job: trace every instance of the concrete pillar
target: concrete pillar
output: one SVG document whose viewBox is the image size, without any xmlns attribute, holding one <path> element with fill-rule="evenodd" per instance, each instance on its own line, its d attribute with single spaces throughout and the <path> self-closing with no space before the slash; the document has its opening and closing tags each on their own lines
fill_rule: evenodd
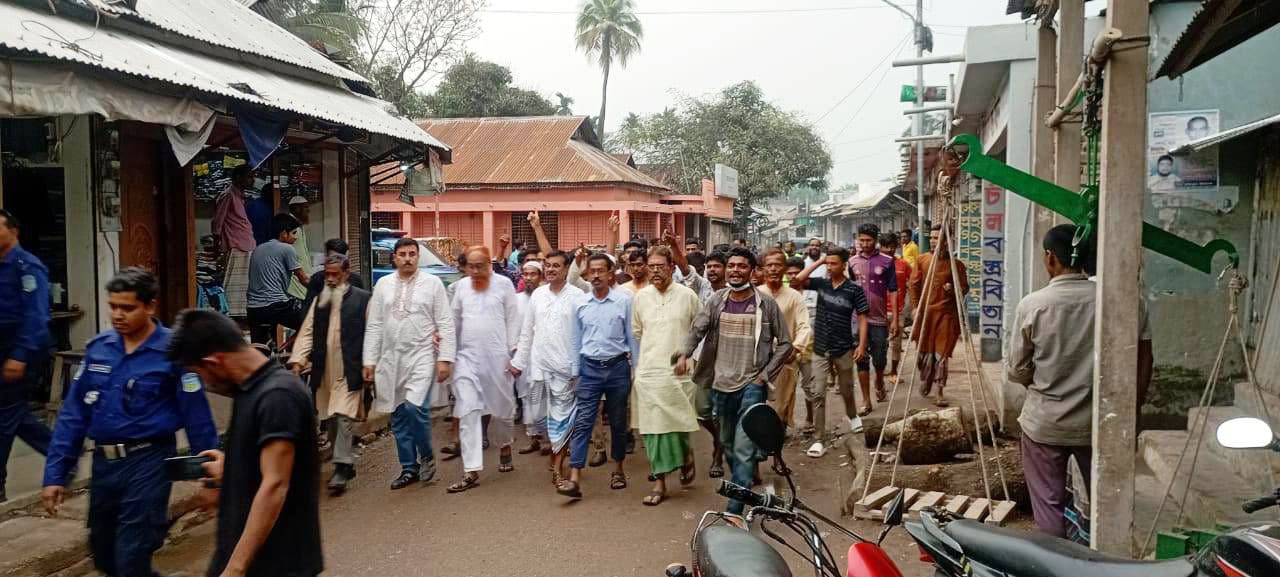
<svg viewBox="0 0 1280 577">
<path fill-rule="evenodd" d="M 630 239 L 631 231 L 631 210 L 618 210 L 619 222 L 619 227 L 618 238 L 612 240 L 623 244 Z"/>
<path fill-rule="evenodd" d="M 1084 37 L 1084 0 L 1059 0 L 1058 56 L 1055 100 L 1059 102 L 1065 99 L 1082 69 Z M 1079 190 L 1081 183 L 1081 123 L 1074 121 L 1059 124 L 1054 137 L 1054 183 L 1073 191 Z M 1056 221 L 1061 222 L 1066 219 L 1057 216 Z"/>
<path fill-rule="evenodd" d="M 497 246 L 497 237 L 495 230 L 494 211 L 484 211 L 482 214 L 482 243 L 491 249 L 496 250 Z"/>
<path fill-rule="evenodd" d="M 1139 282 L 1143 253 L 1141 238 L 1145 168 L 1146 89 L 1148 66 L 1146 43 L 1125 42 L 1126 49 L 1112 52 L 1107 67 L 1102 107 L 1100 197 L 1098 227 L 1099 253 L 1095 329 L 1093 420 L 1093 466 L 1091 511 L 1093 548 L 1103 553 L 1131 556 L 1134 515 L 1136 407 L 1139 323 Z M 1125 39 L 1143 38 L 1148 34 L 1148 3 L 1125 0 L 1108 0 L 1106 26 L 1120 30 Z"/>
<path fill-rule="evenodd" d="M 1051 27 L 1052 22 L 1044 22 L 1038 29 L 1037 65 L 1032 116 L 1032 172 L 1035 177 L 1051 182 L 1054 177 L 1054 131 L 1044 124 L 1044 118 L 1054 109 L 1056 93 L 1057 35 Z M 1032 209 L 1032 220 L 1031 241 L 1038 244 L 1054 225 L 1054 213 L 1046 207 L 1034 205 Z M 1048 274 L 1044 267 L 1032 262 L 1031 267 L 1031 284 L 1027 289 L 1037 290 L 1048 284 Z"/>
</svg>

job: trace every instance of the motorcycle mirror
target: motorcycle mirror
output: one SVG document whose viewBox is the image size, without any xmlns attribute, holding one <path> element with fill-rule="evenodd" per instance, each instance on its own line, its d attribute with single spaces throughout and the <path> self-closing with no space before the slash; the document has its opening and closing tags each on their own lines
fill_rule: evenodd
<svg viewBox="0 0 1280 577">
<path fill-rule="evenodd" d="M 776 456 L 780 453 L 783 446 L 785 435 L 785 426 L 773 408 L 764 403 L 758 403 L 747 408 L 741 419 L 741 425 L 748 438 L 759 447 L 762 452 L 769 456 Z"/>
<path fill-rule="evenodd" d="M 897 496 L 891 501 L 886 511 L 883 524 L 887 527 L 897 526 L 902 524 L 905 505 L 905 491 L 899 491 Z"/>
<path fill-rule="evenodd" d="M 1225 421 L 1217 428 L 1216 435 L 1218 443 L 1225 448 L 1238 449 L 1280 447 L 1277 443 L 1273 432 L 1269 425 L 1263 420 L 1251 417 L 1240 417 Z"/>
</svg>

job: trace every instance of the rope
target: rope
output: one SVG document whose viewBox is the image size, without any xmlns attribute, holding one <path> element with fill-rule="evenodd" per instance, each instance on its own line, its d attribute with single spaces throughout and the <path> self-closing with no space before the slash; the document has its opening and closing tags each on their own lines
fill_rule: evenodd
<svg viewBox="0 0 1280 577">
<path fill-rule="evenodd" d="M 1238 320 L 1239 309 L 1238 297 L 1247 284 L 1235 268 L 1231 267 L 1223 271 L 1222 276 L 1231 273 L 1232 277 L 1228 292 L 1228 322 L 1218 349 L 1216 358 L 1199 403 L 1200 411 L 1190 425 L 1187 437 L 1163 494 L 1161 502 L 1140 550 L 1140 556 L 1145 556 L 1166 505 L 1172 496 L 1179 472 L 1194 438 L 1196 444 L 1181 497 L 1177 502 L 1179 510 L 1174 524 L 1180 524 L 1185 520 L 1186 504 L 1209 420 L 1214 395 L 1223 370 L 1226 348 L 1234 331 L 1245 362 L 1247 377 L 1256 392 L 1264 413 L 1270 422 L 1269 412 L 1255 378 Z M 1271 484 L 1275 486 L 1275 477 L 1268 455 L 1262 455 L 1266 462 Z"/>
</svg>

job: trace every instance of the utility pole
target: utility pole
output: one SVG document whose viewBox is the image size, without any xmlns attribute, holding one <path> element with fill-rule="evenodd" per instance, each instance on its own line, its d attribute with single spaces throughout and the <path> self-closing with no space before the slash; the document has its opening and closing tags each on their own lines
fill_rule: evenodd
<svg viewBox="0 0 1280 577">
<path fill-rule="evenodd" d="M 929 252 L 929 230 L 926 224 L 928 212 L 926 208 L 925 198 L 924 169 L 924 153 L 925 141 L 917 141 L 915 145 L 917 196 L 917 214 L 920 240 L 919 244 L 921 252 Z M 913 20 L 916 51 L 916 55 L 918 59 L 923 57 L 925 42 L 925 29 L 923 23 L 923 0 L 916 0 L 916 13 Z M 915 103 L 916 109 L 924 106 L 924 81 L 923 76 L 924 68 L 923 64 L 916 64 Z M 924 114 L 916 114 L 914 118 L 914 136 L 924 136 Z"/>
<path fill-rule="evenodd" d="M 919 139 L 914 141 L 917 191 L 916 190 L 918 227 L 920 231 L 919 245 L 922 253 L 930 250 L 928 241 L 929 230 L 926 226 L 928 215 L 925 202 L 924 167 L 924 112 L 919 110 L 924 107 L 924 65 L 929 62 L 922 61 L 927 39 L 927 30 L 923 23 L 923 0 L 916 0 L 916 10 L 914 15 L 889 0 L 881 0 L 886 4 L 896 9 L 913 22 L 916 51 L 916 57 L 912 64 L 916 70 L 915 95 L 915 112 L 908 111 L 907 114 L 913 114 L 913 136 Z M 955 57 L 947 57 L 938 62 L 951 62 L 958 61 Z M 900 66 L 896 61 L 893 66 Z"/>
<path fill-rule="evenodd" d="M 1058 64 L 1055 101 L 1060 102 L 1066 99 L 1081 72 L 1084 49 L 1084 0 L 1059 0 Z M 1054 136 L 1054 183 L 1074 192 L 1081 188 L 1081 126 L 1079 122 L 1064 122 L 1058 126 Z M 1043 122 L 1042 117 L 1036 122 Z"/>
<path fill-rule="evenodd" d="M 1147 41 L 1149 12 L 1148 2 L 1125 0 L 1108 0 L 1107 27 L 1119 30 L 1126 49 L 1112 51 L 1105 72 L 1102 107 L 1100 194 L 1098 216 L 1098 275 L 1094 338 L 1093 465 L 1091 511 L 1093 548 L 1104 553 L 1131 556 L 1134 515 L 1135 438 L 1136 434 L 1140 279 L 1143 251 L 1141 236 L 1145 182 L 1145 132 L 1147 115 L 1146 96 L 1148 65 Z"/>
<path fill-rule="evenodd" d="M 1037 67 L 1033 101 L 1032 134 L 1032 174 L 1041 180 L 1052 181 L 1054 177 L 1054 129 L 1045 125 L 1044 120 L 1052 111 L 1057 103 L 1055 96 L 1056 88 L 1057 50 L 1058 38 L 1053 26 L 1053 14 L 1040 14 L 1037 30 Z M 1038 244 L 1054 225 L 1054 213 L 1044 206 L 1032 204 L 1032 241 Z M 1047 285 L 1049 280 L 1046 268 L 1034 265 L 1031 272 L 1032 290 L 1039 289 Z M 1077 190 L 1077 186 L 1068 190 Z"/>
</svg>

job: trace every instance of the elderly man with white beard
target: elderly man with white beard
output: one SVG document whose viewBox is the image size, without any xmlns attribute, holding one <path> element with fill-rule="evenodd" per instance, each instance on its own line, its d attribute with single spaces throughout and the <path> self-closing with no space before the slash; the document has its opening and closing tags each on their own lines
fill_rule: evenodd
<svg viewBox="0 0 1280 577">
<path fill-rule="evenodd" d="M 319 420 L 328 421 L 327 428 L 333 451 L 334 472 L 327 486 L 335 494 L 344 492 L 349 481 L 355 477 L 352 422 L 366 419 L 367 408 L 364 401 L 367 383 L 363 375 L 363 350 L 367 309 L 371 296 L 369 292 L 349 285 L 349 259 L 343 254 L 330 254 L 324 267 L 325 285 L 306 313 L 288 364 L 295 374 L 310 372 L 309 383 L 315 395 L 315 405 Z"/>
<path fill-rule="evenodd" d="M 401 237 L 393 247 L 393 259 L 398 272 L 381 277 L 375 286 L 369 306 L 364 348 L 364 378 L 375 383 L 374 411 L 392 414 L 391 426 L 402 471 L 391 486 L 392 490 L 402 489 L 420 480 L 429 481 L 434 478 L 436 467 L 431 445 L 430 413 L 427 403 L 433 382 L 446 382 L 452 373 L 456 350 L 454 322 L 444 284 L 433 275 L 418 270 L 419 246 L 415 239 Z M 438 334 L 439 345 L 433 341 Z"/>
<path fill-rule="evenodd" d="M 446 489 L 450 493 L 461 493 L 477 486 L 483 466 L 483 416 L 490 416 L 490 437 L 499 447 L 499 473 L 514 471 L 511 452 L 513 419 L 515 414 L 515 393 L 510 361 L 517 347 L 521 320 L 513 283 L 506 276 L 494 274 L 488 247 L 476 245 L 468 248 L 464 254 L 466 276 L 455 283 L 452 305 L 457 335 L 457 364 L 453 384 L 455 400 L 454 416 L 459 422 L 459 436 L 464 472 L 463 478 Z"/>
</svg>

